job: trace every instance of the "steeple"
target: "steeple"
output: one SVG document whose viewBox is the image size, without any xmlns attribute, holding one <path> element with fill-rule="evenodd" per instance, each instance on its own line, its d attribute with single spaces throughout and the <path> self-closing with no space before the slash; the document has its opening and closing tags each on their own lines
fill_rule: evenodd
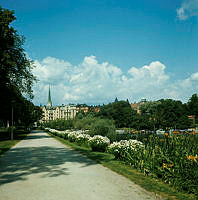
<svg viewBox="0 0 198 200">
<path fill-rule="evenodd" d="M 50 107 L 48 108 L 52 107 L 51 95 L 50 90 L 50 85 L 49 87 L 48 100 L 47 107 Z"/>
</svg>

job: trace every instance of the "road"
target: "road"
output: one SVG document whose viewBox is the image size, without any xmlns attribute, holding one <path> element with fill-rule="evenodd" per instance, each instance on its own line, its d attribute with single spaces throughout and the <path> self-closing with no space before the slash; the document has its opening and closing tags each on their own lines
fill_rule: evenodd
<svg viewBox="0 0 198 200">
<path fill-rule="evenodd" d="M 26 138 L 0 157 L 0 200 L 151 200 L 156 199 L 154 195 L 146 191 L 126 178 L 116 173 L 89 159 L 85 156 L 67 147 L 54 139 L 44 132 L 34 131 Z"/>
</svg>

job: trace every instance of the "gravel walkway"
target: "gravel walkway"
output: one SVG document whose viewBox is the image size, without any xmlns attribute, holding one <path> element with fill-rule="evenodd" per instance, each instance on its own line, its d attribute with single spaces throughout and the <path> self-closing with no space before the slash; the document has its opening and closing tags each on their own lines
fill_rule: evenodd
<svg viewBox="0 0 198 200">
<path fill-rule="evenodd" d="M 144 200 L 155 199 L 155 196 L 147 192 L 124 177 L 115 173 L 99 164 L 91 160 L 77 152 L 68 148 L 51 137 L 47 134 L 43 132 L 34 131 L 24 140 L 20 142 L 14 147 L 0 157 L 0 200 Z"/>
</svg>

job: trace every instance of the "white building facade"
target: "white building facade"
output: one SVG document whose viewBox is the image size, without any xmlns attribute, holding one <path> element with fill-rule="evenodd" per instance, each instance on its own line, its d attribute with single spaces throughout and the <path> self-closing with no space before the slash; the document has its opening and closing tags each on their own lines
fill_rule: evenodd
<svg viewBox="0 0 198 200">
<path fill-rule="evenodd" d="M 47 106 L 43 106 L 41 107 L 43 112 L 43 119 L 42 117 L 41 122 L 46 122 L 52 120 L 63 119 L 67 120 L 70 119 L 74 119 L 78 111 L 75 105 L 68 105 L 56 106 L 52 106 L 52 103 L 50 89 L 49 87 L 48 101 Z"/>
<path fill-rule="evenodd" d="M 77 109 L 76 106 L 67 105 L 63 105 L 61 106 L 50 107 L 46 106 L 42 107 L 43 113 L 42 123 L 43 122 L 44 122 L 52 120 L 63 119 L 67 120 L 70 119 L 74 119 L 77 113 Z"/>
</svg>

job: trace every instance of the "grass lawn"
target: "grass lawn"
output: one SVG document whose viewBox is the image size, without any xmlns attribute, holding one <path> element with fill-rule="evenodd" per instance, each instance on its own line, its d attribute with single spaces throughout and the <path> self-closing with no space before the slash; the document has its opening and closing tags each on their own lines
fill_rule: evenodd
<svg viewBox="0 0 198 200">
<path fill-rule="evenodd" d="M 14 139 L 12 140 L 10 140 L 10 134 L 6 133 L 7 132 L 0 131 L 0 155 L 9 150 L 12 146 L 16 145 L 16 144 L 27 136 L 28 132 L 27 132 L 23 130 L 17 130 L 14 134 Z"/>
<path fill-rule="evenodd" d="M 73 149 L 81 152 L 81 153 L 94 160 L 106 167 L 128 178 L 135 183 L 139 185 L 143 188 L 155 194 L 163 199 L 170 200 L 179 200 L 177 199 L 186 200 L 193 200 L 198 199 L 198 197 L 197 196 L 179 192 L 175 189 L 169 185 L 164 183 L 158 179 L 154 179 L 154 178 L 147 176 L 143 176 L 145 175 L 125 163 L 121 161 L 115 160 L 113 155 L 112 154 L 97 152 L 92 152 L 90 148 L 87 146 L 80 146 L 75 143 L 72 143 L 67 140 L 64 139 L 50 134 L 51 136 L 55 138 L 62 143 L 65 144 Z"/>
</svg>

